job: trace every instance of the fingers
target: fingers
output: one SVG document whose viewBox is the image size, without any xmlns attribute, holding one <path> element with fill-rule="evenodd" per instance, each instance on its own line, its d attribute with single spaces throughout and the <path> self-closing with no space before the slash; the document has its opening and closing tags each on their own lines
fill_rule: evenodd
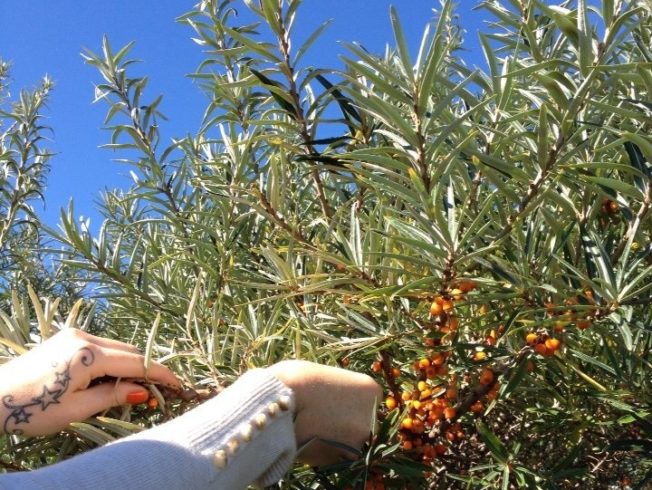
<svg viewBox="0 0 652 490">
<path fill-rule="evenodd" d="M 88 335 L 91 337 L 90 341 L 94 344 L 104 348 L 108 348 L 137 354 L 141 352 L 136 346 L 115 340 Z"/>
<path fill-rule="evenodd" d="M 86 388 L 92 379 L 104 376 L 112 376 L 118 378 L 142 378 L 156 384 L 161 384 L 179 389 L 181 384 L 177 377 L 166 367 L 156 362 L 151 362 L 148 371 L 145 370 L 145 358 L 135 346 L 115 340 L 98 337 L 76 329 L 67 329 L 58 334 L 63 342 L 71 342 L 80 347 L 73 359 L 90 368 L 89 372 L 82 374 L 78 388 Z"/>
<path fill-rule="evenodd" d="M 151 362 L 147 371 L 145 369 L 145 359 L 143 355 L 110 348 L 100 348 L 98 358 L 94 364 L 90 366 L 92 370 L 91 374 L 93 378 L 105 376 L 112 376 L 118 378 L 143 378 L 153 383 L 169 386 L 179 389 L 181 388 L 181 384 L 178 378 L 168 368 L 157 362 Z"/>
<path fill-rule="evenodd" d="M 126 351 L 126 352 L 139 353 L 140 351 L 136 346 L 119 341 L 111 339 L 95 336 L 86 332 L 74 328 L 70 328 L 61 331 L 57 336 L 65 337 L 66 336 L 85 341 L 96 345 L 100 347 Z"/>
<path fill-rule="evenodd" d="M 72 393 L 68 402 L 69 409 L 68 414 L 72 420 L 83 420 L 113 407 L 123 405 L 145 403 L 149 397 L 149 393 L 146 389 L 139 385 L 134 383 L 120 381 L 115 383 L 103 383 L 85 390 Z"/>
</svg>

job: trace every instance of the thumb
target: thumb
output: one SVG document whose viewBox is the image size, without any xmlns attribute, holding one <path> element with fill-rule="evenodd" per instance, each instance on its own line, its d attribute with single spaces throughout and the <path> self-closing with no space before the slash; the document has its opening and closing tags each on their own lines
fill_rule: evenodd
<svg viewBox="0 0 652 490">
<path fill-rule="evenodd" d="M 120 381 L 121 382 L 103 383 L 79 392 L 75 393 L 76 400 L 74 406 L 78 407 L 78 420 L 82 420 L 103 411 L 116 406 L 129 404 L 134 405 L 147 402 L 149 395 L 149 391 L 140 385 L 128 382 Z"/>
</svg>

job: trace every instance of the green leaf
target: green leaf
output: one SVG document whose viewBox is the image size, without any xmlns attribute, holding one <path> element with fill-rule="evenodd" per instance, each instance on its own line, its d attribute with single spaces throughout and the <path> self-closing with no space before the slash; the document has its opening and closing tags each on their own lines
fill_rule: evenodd
<svg viewBox="0 0 652 490">
<path fill-rule="evenodd" d="M 593 38 L 588 16 L 588 11 L 586 3 L 586 0 L 578 0 L 577 25 L 579 52 L 579 65 L 582 76 L 587 77 L 593 65 L 593 61 L 594 57 L 593 52 Z"/>
<path fill-rule="evenodd" d="M 252 51 L 262 56 L 266 60 L 277 63 L 281 63 L 282 59 L 272 52 L 273 47 L 268 43 L 261 42 L 257 40 L 249 38 L 239 32 L 238 30 L 223 26 L 225 32 Z"/>
<path fill-rule="evenodd" d="M 610 178 L 606 178 L 587 175 L 581 179 L 591 183 L 597 184 L 604 188 L 619 192 L 632 199 L 637 200 L 642 199 L 642 193 L 638 188 L 621 180 Z"/>
<path fill-rule="evenodd" d="M 149 332 L 145 348 L 144 361 L 144 366 L 147 379 L 147 374 L 151 365 L 154 351 L 155 344 L 160 323 L 161 319 L 161 315 L 160 311 L 159 311 Z"/>
<path fill-rule="evenodd" d="M 507 463 L 509 459 L 509 452 L 498 438 L 480 419 L 476 423 L 476 427 L 479 434 L 487 446 L 494 458 L 499 462 L 503 464 Z"/>
<path fill-rule="evenodd" d="M 564 7 L 554 5 L 549 6 L 538 0 L 537 3 L 543 12 L 547 14 L 552 19 L 559 29 L 572 44 L 573 46 L 577 48 L 579 44 L 579 36 L 580 34 L 576 22 L 572 19 L 577 16 L 577 14 Z"/>
<path fill-rule="evenodd" d="M 398 14 L 394 6 L 390 6 L 390 18 L 399 55 L 404 72 L 411 81 L 415 81 L 414 77 L 413 64 L 404 34 L 400 24 Z"/>
<path fill-rule="evenodd" d="M 501 396 L 507 398 L 516 390 L 528 373 L 528 359 L 524 358 L 517 366 L 516 370 L 513 372 L 507 385 L 502 391 Z"/>
<path fill-rule="evenodd" d="M 424 113 L 438 73 L 440 73 L 442 65 L 446 52 L 446 47 L 444 40 L 453 5 L 453 1 L 447 0 L 444 4 L 442 9 L 438 17 L 435 32 L 432 39 L 424 67 L 420 71 L 421 77 L 419 81 L 419 97 L 417 102 L 420 112 Z"/>
</svg>

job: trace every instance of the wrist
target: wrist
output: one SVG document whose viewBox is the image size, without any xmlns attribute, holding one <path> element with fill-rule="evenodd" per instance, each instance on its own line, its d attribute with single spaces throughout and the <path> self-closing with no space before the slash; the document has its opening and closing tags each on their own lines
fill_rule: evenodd
<svg viewBox="0 0 652 490">
<path fill-rule="evenodd" d="M 306 406 L 305 397 L 305 387 L 308 382 L 310 363 L 306 361 L 290 360 L 283 360 L 267 368 L 272 375 L 293 391 L 294 397 L 295 415 L 299 413 Z"/>
</svg>

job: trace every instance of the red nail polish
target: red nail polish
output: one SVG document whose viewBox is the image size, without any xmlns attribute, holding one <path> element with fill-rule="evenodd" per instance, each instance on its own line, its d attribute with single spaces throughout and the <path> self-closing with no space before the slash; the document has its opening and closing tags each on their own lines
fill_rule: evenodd
<svg viewBox="0 0 652 490">
<path fill-rule="evenodd" d="M 127 394 L 127 403 L 134 405 L 144 403 L 148 400 L 149 396 L 147 391 L 135 391 Z"/>
</svg>

